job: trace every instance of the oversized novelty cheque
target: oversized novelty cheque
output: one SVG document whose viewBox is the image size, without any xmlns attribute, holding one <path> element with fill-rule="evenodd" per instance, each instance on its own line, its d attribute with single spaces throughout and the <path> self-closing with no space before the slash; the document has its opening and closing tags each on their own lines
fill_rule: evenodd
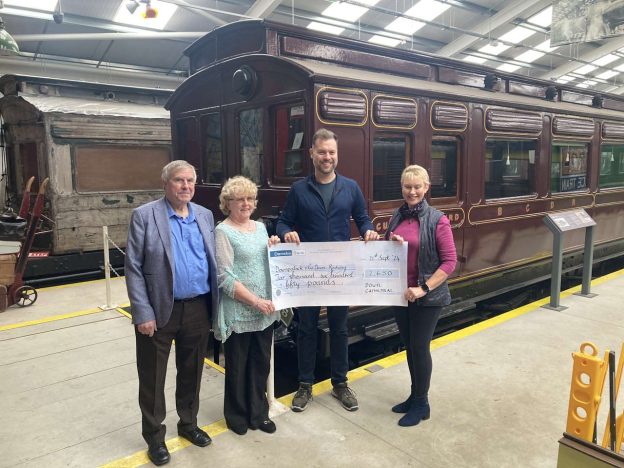
<svg viewBox="0 0 624 468">
<path fill-rule="evenodd" d="M 291 243 L 278 244 L 269 248 L 268 252 L 272 289 L 272 299 L 277 309 L 302 306 L 379 305 L 389 305 L 408 306 L 403 294 L 407 286 L 407 243 L 400 243 L 393 241 L 353 241 L 349 242 L 304 242 L 298 245 Z"/>
</svg>

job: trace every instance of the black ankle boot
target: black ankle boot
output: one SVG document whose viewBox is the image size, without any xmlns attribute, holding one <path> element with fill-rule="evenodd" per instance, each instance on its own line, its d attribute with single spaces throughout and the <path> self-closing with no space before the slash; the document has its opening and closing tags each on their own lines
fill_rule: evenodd
<svg viewBox="0 0 624 468">
<path fill-rule="evenodd" d="M 398 424 L 403 427 L 414 426 L 420 423 L 421 420 L 426 420 L 430 418 L 430 408 L 427 396 L 421 397 L 413 397 L 410 408 L 404 416 L 399 420 Z"/>
<path fill-rule="evenodd" d="M 405 401 L 400 403 L 393 406 L 391 410 L 395 413 L 407 413 L 410 409 L 413 398 L 411 394 Z"/>
</svg>

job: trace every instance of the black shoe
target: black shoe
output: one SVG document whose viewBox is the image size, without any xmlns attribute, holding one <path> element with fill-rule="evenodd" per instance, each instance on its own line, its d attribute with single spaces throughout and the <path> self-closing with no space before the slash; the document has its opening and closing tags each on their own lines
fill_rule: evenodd
<svg viewBox="0 0 624 468">
<path fill-rule="evenodd" d="M 259 429 L 264 432 L 267 433 L 271 434 L 275 432 L 276 432 L 276 426 L 275 424 L 272 420 L 268 419 L 264 421 L 258 426 L 250 426 L 250 429 L 254 430 Z"/>
<path fill-rule="evenodd" d="M 170 455 L 167 448 L 165 442 L 160 443 L 149 446 L 147 451 L 148 457 L 153 464 L 158 466 L 166 464 L 170 461 Z"/>
<path fill-rule="evenodd" d="M 229 426 L 230 425 L 226 426 L 233 432 L 241 436 L 246 434 L 247 432 L 247 427 L 243 427 Z"/>
<path fill-rule="evenodd" d="M 212 441 L 208 434 L 202 430 L 197 427 L 189 430 L 185 430 L 179 427 L 178 428 L 178 435 L 186 439 L 196 446 L 203 447 L 209 445 Z"/>
</svg>

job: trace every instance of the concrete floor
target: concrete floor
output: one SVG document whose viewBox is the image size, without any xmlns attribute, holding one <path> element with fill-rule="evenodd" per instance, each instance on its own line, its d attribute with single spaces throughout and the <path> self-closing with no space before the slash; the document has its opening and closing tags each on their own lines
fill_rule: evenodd
<svg viewBox="0 0 624 468">
<path fill-rule="evenodd" d="M 271 436 L 255 430 L 242 437 L 226 430 L 222 421 L 223 375 L 217 367 L 205 366 L 199 421 L 214 438 L 212 446 L 198 449 L 175 436 L 176 417 L 173 399 L 175 371 L 168 374 L 168 445 L 173 457 L 169 466 L 217 466 L 242 467 L 262 465 L 320 467 L 330 466 L 427 467 L 556 467 L 558 440 L 565 429 L 573 353 L 583 341 L 594 341 L 602 355 L 606 347 L 619 352 L 624 336 L 622 297 L 624 278 L 623 271 L 595 281 L 591 291 L 599 294 L 593 299 L 563 294 L 561 304 L 570 307 L 561 313 L 539 307 L 545 300 L 434 341 L 434 372 L 430 395 L 432 418 L 413 428 L 401 428 L 389 407 L 405 398 L 410 382 L 403 353 L 351 372 L 350 379 L 360 401 L 360 410 L 349 414 L 330 396 L 328 382 L 316 384 L 313 404 L 303 413 L 283 412 L 274 418 L 279 430 Z M 148 463 L 140 430 L 133 332 L 128 319 L 117 310 L 100 311 L 95 308 L 105 302 L 103 281 L 40 290 L 39 299 L 31 308 L 10 308 L 0 316 L 0 467 L 19 466 L 36 467 L 137 466 Z M 112 283 L 113 303 L 128 305 L 122 278 Z M 598 423 L 600 437 L 606 420 L 602 416 Z"/>
</svg>

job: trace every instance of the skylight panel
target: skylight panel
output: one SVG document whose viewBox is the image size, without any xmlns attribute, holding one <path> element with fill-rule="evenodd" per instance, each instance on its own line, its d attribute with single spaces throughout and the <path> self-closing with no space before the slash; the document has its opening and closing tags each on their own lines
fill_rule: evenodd
<svg viewBox="0 0 624 468">
<path fill-rule="evenodd" d="M 127 9 L 124 2 L 121 3 L 113 20 L 113 22 L 135 26 L 148 29 L 163 30 L 170 19 L 178 8 L 176 5 L 155 0 L 151 0 L 150 6 L 158 11 L 157 17 L 147 19 L 142 16 L 145 10 L 145 4 L 141 3 L 134 14 Z"/>
<path fill-rule="evenodd" d="M 499 70 L 512 73 L 521 68 L 521 66 L 510 64 L 506 63 L 496 68 Z"/>
<path fill-rule="evenodd" d="M 585 81 L 584 81 L 575 85 L 576 87 L 583 88 L 588 88 L 589 86 L 593 86 L 597 84 L 597 82 L 592 80 L 587 80 Z"/>
<path fill-rule="evenodd" d="M 404 17 L 401 17 L 396 19 L 386 26 L 385 29 L 391 31 L 406 35 L 411 35 L 426 25 L 426 23 L 409 19 Z"/>
<path fill-rule="evenodd" d="M 545 28 L 551 25 L 552 19 L 552 12 L 553 8 L 552 5 L 526 20 L 528 22 Z"/>
<path fill-rule="evenodd" d="M 463 60 L 469 62 L 478 64 L 482 64 L 488 60 L 485 58 L 475 56 L 471 55 L 467 55 Z"/>
<path fill-rule="evenodd" d="M 619 74 L 619 72 L 617 71 L 608 70 L 598 75 L 596 75 L 596 79 L 597 78 L 605 80 L 608 80 L 613 77 Z"/>
<path fill-rule="evenodd" d="M 4 6 L 13 6 L 23 8 L 27 8 L 44 11 L 53 12 L 56 8 L 58 0 L 4 0 Z"/>
<path fill-rule="evenodd" d="M 490 44 L 487 45 L 480 48 L 479 51 L 486 54 L 493 55 L 497 55 L 510 48 L 511 47 L 502 43 L 497 43 L 496 45 Z"/>
<path fill-rule="evenodd" d="M 512 46 L 504 44 L 503 42 L 518 44 L 535 33 L 535 31 L 519 26 L 516 27 L 499 38 L 500 42 L 494 45 L 493 44 L 489 44 L 479 49 L 480 52 L 492 55 L 498 55 Z"/>
<path fill-rule="evenodd" d="M 604 56 L 603 56 L 592 62 L 592 64 L 599 66 L 604 66 L 618 59 L 619 57 L 613 54 L 608 54 Z"/>
<path fill-rule="evenodd" d="M 373 35 L 369 40 L 369 42 L 377 44 L 382 45 L 393 47 L 395 47 L 404 41 L 400 39 L 396 39 L 384 36 L 378 35 Z"/>
<path fill-rule="evenodd" d="M 624 72 L 624 64 L 620 65 L 616 67 L 614 67 L 614 69 L 620 72 Z"/>
<path fill-rule="evenodd" d="M 512 43 L 517 44 L 521 42 L 527 38 L 535 34 L 535 31 L 525 28 L 521 26 L 518 26 L 513 29 L 499 38 L 500 40 Z"/>
<path fill-rule="evenodd" d="M 437 17 L 449 8 L 451 8 L 449 4 L 444 3 L 434 0 L 421 0 L 415 5 L 406 11 L 405 14 L 427 21 L 431 21 Z"/>
<path fill-rule="evenodd" d="M 333 25 L 319 22 L 312 21 L 306 28 L 314 30 L 324 32 L 336 35 L 340 35 L 344 30 L 346 28 L 342 27 Z"/>
<path fill-rule="evenodd" d="M 550 47 L 550 39 L 547 40 L 537 45 L 535 48 L 539 50 L 547 52 L 551 52 L 558 48 L 559 47 Z"/>
<path fill-rule="evenodd" d="M 561 83 L 567 83 L 574 80 L 574 78 L 567 75 L 563 75 L 557 79 L 556 82 Z"/>
<path fill-rule="evenodd" d="M 531 63 L 545 55 L 545 53 L 543 52 L 538 51 L 534 50 L 529 50 L 515 57 L 515 60 L 527 63 Z"/>
<path fill-rule="evenodd" d="M 599 67 L 589 64 L 584 66 L 583 66 L 575 70 L 574 69 L 574 73 L 581 75 L 584 75 L 589 73 L 597 69 Z"/>
<path fill-rule="evenodd" d="M 421 19 L 425 21 L 431 21 L 448 9 L 451 5 L 434 0 L 422 0 L 406 11 L 404 14 L 408 16 Z M 405 17 L 399 17 L 384 28 L 387 30 L 397 32 L 406 35 L 411 35 L 421 28 L 426 25 L 426 23 Z"/>
<path fill-rule="evenodd" d="M 322 12 L 322 15 L 350 22 L 355 22 L 370 9 L 365 7 L 344 2 L 334 2 Z M 362 3 L 372 6 L 376 4 L 380 0 L 358 0 Z"/>
</svg>

